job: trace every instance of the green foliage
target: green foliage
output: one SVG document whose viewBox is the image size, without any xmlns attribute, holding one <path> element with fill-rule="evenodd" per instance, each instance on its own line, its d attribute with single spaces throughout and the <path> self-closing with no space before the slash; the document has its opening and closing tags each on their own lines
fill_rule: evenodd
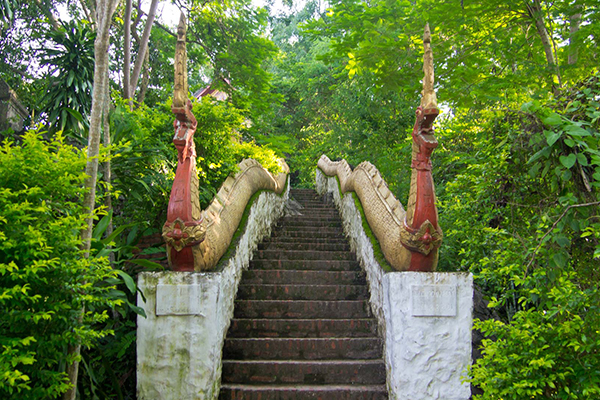
<svg viewBox="0 0 600 400">
<path fill-rule="evenodd" d="M 169 102 L 150 108 L 143 105 L 131 111 L 125 102 L 120 102 L 111 115 L 111 129 L 115 146 L 112 163 L 113 175 L 113 189 L 118 196 L 115 204 L 117 225 L 133 223 L 138 226 L 136 231 L 138 235 L 150 228 L 157 231 L 161 229 L 164 222 L 172 184 L 177 163 L 177 151 L 172 143 L 174 118 Z M 200 184 L 200 194 L 202 206 L 207 206 L 229 174 L 237 171 L 237 164 L 244 158 L 255 158 L 266 168 L 275 173 L 280 171 L 276 155 L 273 151 L 242 140 L 242 134 L 247 128 L 243 111 L 228 103 L 206 97 L 193 104 L 193 112 L 198 122 L 197 132 L 194 137 L 197 156 L 197 168 Z"/>
<path fill-rule="evenodd" d="M 55 398 L 70 387 L 64 369 L 67 359 L 67 347 L 80 343 L 84 346 L 89 346 L 109 334 L 110 330 L 98 331 L 92 327 L 106 320 L 108 314 L 100 308 L 114 306 L 120 303 L 109 295 L 113 287 L 104 281 L 115 276 L 105 258 L 84 258 L 81 249 L 82 244 L 79 234 L 85 224 L 82 206 L 85 154 L 65 144 L 59 134 L 50 142 L 43 141 L 40 133 L 31 131 L 24 134 L 22 147 L 6 141 L 0 151 L 0 272 L 0 308 L 3 316 L 0 320 L 0 393 L 3 398 L 36 399 Z"/>
<path fill-rule="evenodd" d="M 88 116 L 91 109 L 91 94 L 94 78 L 94 48 L 95 32 L 88 23 L 73 20 L 63 24 L 60 29 L 49 31 L 46 36 L 48 40 L 52 41 L 52 47 L 43 48 L 41 64 L 50 68 L 47 89 L 41 101 L 44 105 L 41 112 L 46 114 L 46 118 L 51 131 L 62 130 L 75 135 L 83 135 L 88 125 Z"/>
<path fill-rule="evenodd" d="M 131 111 L 125 101 L 119 101 L 110 116 L 111 126 L 111 139 L 114 146 L 111 165 L 112 173 L 112 191 L 116 198 L 113 202 L 115 210 L 115 226 L 134 224 L 139 226 L 135 231 L 138 235 L 146 228 L 151 226 L 158 229 L 164 221 L 177 159 L 175 148 L 171 143 L 173 132 L 172 123 L 174 118 L 168 105 L 162 104 L 150 108 L 143 105 Z"/>
<path fill-rule="evenodd" d="M 11 24 L 13 22 L 14 14 L 14 10 L 17 8 L 18 4 L 16 0 L 2 0 L 0 3 L 0 22 L 2 22 L 3 26 Z"/>
<path fill-rule="evenodd" d="M 407 196 L 409 174 L 402 173 L 410 158 L 409 128 L 415 122 L 412 106 L 401 93 L 375 90 L 375 75 L 368 73 L 349 79 L 347 75 L 336 73 L 344 61 L 339 58 L 328 57 L 327 63 L 319 59 L 328 52 L 332 40 L 328 38 L 307 36 L 299 27 L 316 16 L 317 4 L 311 1 L 296 15 L 274 19 L 273 37 L 284 53 L 271 67 L 275 75 L 274 88 L 284 100 L 271 114 L 267 114 L 255 124 L 262 135 L 257 138 L 262 143 L 274 143 L 274 148 L 287 155 L 291 170 L 299 172 L 292 184 L 298 186 L 313 186 L 315 166 L 322 153 L 333 159 L 342 158 L 355 165 L 363 161 L 369 161 L 376 165 L 390 184 L 392 190 L 400 197 Z M 282 136 L 292 137 L 284 142 Z"/>
<path fill-rule="evenodd" d="M 272 42 L 263 35 L 266 28 L 267 16 L 265 9 L 252 7 L 249 0 L 235 0 L 226 2 L 210 1 L 201 4 L 195 3 L 191 9 L 190 22 L 188 28 L 188 41 L 199 45 L 201 50 L 198 54 L 197 60 L 203 59 L 205 63 L 203 72 L 208 75 L 214 87 L 229 93 L 237 107 L 251 111 L 256 115 L 270 107 L 270 103 L 273 99 L 270 92 L 270 76 L 263 67 L 264 62 L 274 56 L 276 49 Z M 189 84 L 193 87 L 205 85 L 192 77 Z"/>
<path fill-rule="evenodd" d="M 546 297 L 545 307 L 529 308 L 517 312 L 509 323 L 491 320 L 477 322 L 476 327 L 493 339 L 484 339 L 483 357 L 472 370 L 474 383 L 479 384 L 485 393 L 476 399 L 591 399 L 600 397 L 600 322 L 599 295 L 596 289 L 581 290 L 574 282 L 578 279 L 574 271 L 560 269 Z"/>
<path fill-rule="evenodd" d="M 275 173 L 280 172 L 275 153 L 271 150 L 258 147 L 253 142 L 242 142 L 242 132 L 246 130 L 246 121 L 243 111 L 228 103 L 216 101 L 207 97 L 203 98 L 201 102 L 194 103 L 193 112 L 198 122 L 198 129 L 194 138 L 197 152 L 197 167 L 200 185 L 200 199 L 202 208 L 207 206 L 229 174 L 237 172 L 237 164 L 244 158 L 256 158 L 266 168 Z"/>
<path fill-rule="evenodd" d="M 576 82 L 598 68 L 598 0 L 545 2 L 500 0 L 455 3 L 430 0 L 415 2 L 404 0 L 382 0 L 374 1 L 352 0 L 333 1 L 324 17 L 307 25 L 312 35 L 332 38 L 331 50 L 322 57 L 326 60 L 345 59 L 340 69 L 351 77 L 369 72 L 374 73 L 377 78 L 377 85 L 383 90 L 400 90 L 416 97 L 421 88 L 419 82 L 422 77 L 422 36 L 425 23 L 430 23 L 433 38 L 432 43 L 440 98 L 455 105 L 480 107 L 486 105 L 519 101 L 525 93 L 546 96 L 556 87 Z M 545 47 L 538 26 L 538 20 L 548 33 L 550 43 Z M 580 26 L 566 23 L 572 16 L 580 14 Z M 546 50 L 553 54 L 554 63 L 548 62 Z M 569 56 L 578 55 L 569 61 Z"/>
</svg>

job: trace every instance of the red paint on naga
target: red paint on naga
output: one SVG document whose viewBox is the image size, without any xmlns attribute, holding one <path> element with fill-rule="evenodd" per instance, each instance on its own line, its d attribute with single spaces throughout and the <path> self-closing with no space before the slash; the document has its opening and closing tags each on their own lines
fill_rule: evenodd
<svg viewBox="0 0 600 400">
<path fill-rule="evenodd" d="M 421 243 L 419 248 L 425 251 L 416 251 L 411 248 L 411 258 L 409 271 L 434 271 L 437 257 L 437 249 L 441 242 L 441 231 L 439 227 L 432 173 L 431 155 L 438 143 L 433 133 L 432 125 L 440 111 L 436 108 L 424 109 L 420 106 L 416 112 L 416 121 L 412 132 L 413 142 L 418 150 L 413 158 L 411 167 L 417 171 L 416 184 L 416 201 L 411 223 L 405 222 L 407 230 L 416 236 L 422 227 L 427 227 L 425 231 L 421 233 L 417 240 Z"/>
</svg>

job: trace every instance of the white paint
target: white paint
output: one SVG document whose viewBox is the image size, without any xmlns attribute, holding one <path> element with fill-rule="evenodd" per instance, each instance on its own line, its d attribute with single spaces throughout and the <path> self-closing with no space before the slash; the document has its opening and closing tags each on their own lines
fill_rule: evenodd
<svg viewBox="0 0 600 400">
<path fill-rule="evenodd" d="M 450 285 L 411 285 L 411 316 L 436 317 L 453 317 L 457 315 L 457 290 L 456 286 Z"/>
<path fill-rule="evenodd" d="M 471 361 L 472 294 L 473 296 L 472 275 L 465 273 L 447 273 L 393 272 L 385 275 L 384 280 L 386 332 L 386 364 L 388 368 L 388 386 L 393 399 L 427 400 L 440 399 L 467 399 L 471 396 L 470 385 L 461 381 Z M 439 316 L 413 315 L 413 304 L 432 298 L 428 295 L 422 296 L 418 292 L 428 291 L 431 286 L 441 286 L 442 290 L 436 295 L 438 299 L 453 296 L 452 300 L 455 304 L 454 316 L 448 316 L 448 308 L 441 304 L 421 305 L 428 312 L 443 314 Z"/>
<path fill-rule="evenodd" d="M 289 188 L 282 197 L 268 191 L 262 193 L 251 208 L 245 232 L 240 238 L 235 253 L 228 259 L 220 263 L 221 268 L 215 272 L 177 272 L 141 273 L 138 277 L 138 286 L 146 298 L 146 302 L 138 294 L 138 306 L 144 308 L 147 318 L 137 317 L 137 391 L 139 400 L 201 400 L 216 399 L 219 393 L 222 363 L 222 348 L 233 313 L 235 298 L 242 271 L 247 268 L 253 252 L 264 237 L 271 235 L 271 227 L 282 214 L 289 195 Z"/>
<path fill-rule="evenodd" d="M 206 316 L 201 312 L 205 306 L 204 302 L 207 301 L 207 296 L 203 292 L 201 284 L 189 284 L 169 285 L 158 283 L 156 290 L 156 316 L 169 315 L 197 315 Z M 210 287 L 206 288 L 210 290 Z"/>
<path fill-rule="evenodd" d="M 472 294 L 472 275 L 463 273 L 384 272 L 375 258 L 372 245 L 362 226 L 361 216 L 350 193 L 340 196 L 337 180 L 333 177 L 327 177 L 317 168 L 316 175 L 316 190 L 323 195 L 331 195 L 340 213 L 345 231 L 369 282 L 371 307 L 379 325 L 380 333 L 385 339 L 385 357 L 389 398 L 394 400 L 465 400 L 470 398 L 470 385 L 460 382 L 471 362 Z"/>
</svg>

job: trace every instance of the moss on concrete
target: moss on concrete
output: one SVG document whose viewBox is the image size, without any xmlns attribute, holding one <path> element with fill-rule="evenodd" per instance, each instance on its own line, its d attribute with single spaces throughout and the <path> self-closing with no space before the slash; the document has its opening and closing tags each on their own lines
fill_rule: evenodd
<svg viewBox="0 0 600 400">
<path fill-rule="evenodd" d="M 354 201 L 356 207 L 360 213 L 361 217 L 362 226 L 373 247 L 374 256 L 384 272 L 392 272 L 396 270 L 387 262 L 381 248 L 379 242 L 372 231 L 369 225 L 365 215 L 364 210 L 360 201 L 360 200 L 356 194 L 357 193 L 351 192 L 352 197 Z"/>
</svg>

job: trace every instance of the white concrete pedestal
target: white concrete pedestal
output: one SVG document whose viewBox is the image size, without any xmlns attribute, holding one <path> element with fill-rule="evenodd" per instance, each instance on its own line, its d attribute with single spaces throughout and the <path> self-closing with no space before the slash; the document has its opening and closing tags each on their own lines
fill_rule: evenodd
<svg viewBox="0 0 600 400">
<path fill-rule="evenodd" d="M 221 355 L 223 340 L 223 332 L 229 323 L 229 316 L 220 292 L 227 279 L 220 273 L 162 272 L 139 274 L 138 285 L 147 298 L 145 304 L 140 298 L 138 302 L 144 309 L 148 318 L 138 317 L 137 358 L 138 400 L 210 399 L 215 398 L 219 390 Z"/>
<path fill-rule="evenodd" d="M 316 190 L 323 195 L 331 195 L 341 215 L 345 232 L 350 241 L 350 245 L 366 274 L 369 285 L 371 310 L 378 321 L 380 333 L 385 337 L 385 355 L 389 400 L 466 400 L 470 398 L 470 384 L 460 382 L 471 362 L 471 337 L 473 302 L 472 274 L 465 273 L 384 272 L 375 257 L 371 241 L 364 231 L 361 215 L 356 207 L 351 192 L 342 196 L 336 178 L 326 176 L 317 168 L 316 175 Z"/>
<path fill-rule="evenodd" d="M 243 270 L 247 269 L 253 253 L 260 241 L 271 234 L 271 227 L 282 214 L 289 194 L 289 184 L 283 196 L 268 192 L 261 193 L 251 207 L 246 226 L 238 241 L 234 254 L 221 262 L 219 270 L 214 272 L 170 272 L 142 273 L 138 275 L 138 287 L 145 294 L 146 302 L 139 294 L 137 304 L 145 310 L 147 318 L 137 317 L 137 391 L 139 400 L 214 400 L 219 394 L 222 364 L 222 350 L 227 330 L 233 315 L 236 292 Z"/>
<path fill-rule="evenodd" d="M 385 274 L 383 279 L 384 303 L 384 313 L 386 321 L 386 365 L 388 369 L 388 386 L 390 390 L 390 399 L 407 400 L 467 400 L 470 396 L 470 384 L 461 382 L 471 361 L 472 293 L 472 275 L 464 273 L 392 272 Z"/>
</svg>

